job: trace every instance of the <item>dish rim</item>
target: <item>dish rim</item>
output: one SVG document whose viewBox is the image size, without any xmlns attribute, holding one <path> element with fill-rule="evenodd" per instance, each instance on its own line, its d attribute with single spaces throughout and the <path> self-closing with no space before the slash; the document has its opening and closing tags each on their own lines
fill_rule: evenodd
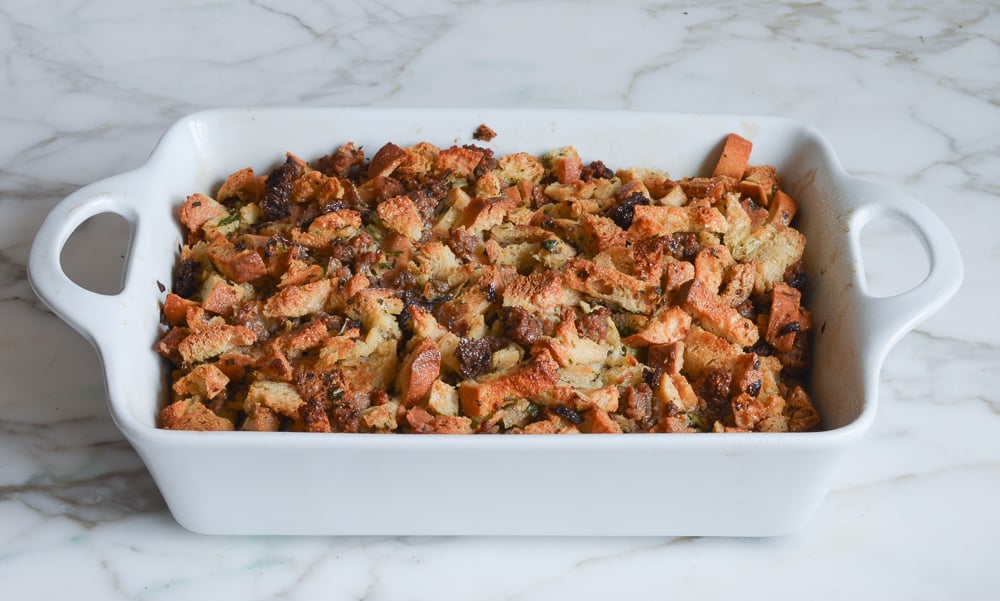
<svg viewBox="0 0 1000 601">
<path fill-rule="evenodd" d="M 60 206 L 129 179 L 141 179 L 169 164 L 172 147 L 190 137 L 193 124 L 240 114 L 284 113 L 292 116 L 343 112 L 362 114 L 449 115 L 455 122 L 481 115 L 528 115 L 562 120 L 597 115 L 631 119 L 655 118 L 747 120 L 765 127 L 769 122 L 793 128 L 811 137 L 821 151 L 821 160 L 837 188 L 856 186 L 868 188 L 876 186 L 848 174 L 828 141 L 814 127 L 783 117 L 743 114 L 660 112 L 605 109 L 466 108 L 334 107 L 274 107 L 215 108 L 184 115 L 168 128 L 159 139 L 147 160 L 136 169 L 87 185 L 65 199 Z M 112 376 L 121 362 L 105 356 L 113 354 L 93 331 L 83 327 L 54 306 L 55 313 L 69 322 L 94 345 L 101 357 L 110 414 L 118 427 L 128 438 L 161 446 L 258 446 L 335 447 L 370 446 L 372 437 L 398 441 L 379 444 L 404 444 L 427 448 L 458 445 L 485 448 L 513 443 L 493 441 L 506 436 L 386 436 L 368 433 L 334 433 L 323 436 L 301 432 L 191 432 L 166 430 L 143 422 L 128 406 L 118 388 L 125 384 Z M 867 358 L 861 369 L 861 387 L 865 392 L 860 413 L 852 421 L 838 427 L 810 432 L 750 432 L 711 436 L 706 433 L 679 433 L 668 436 L 594 435 L 571 438 L 557 435 L 518 437 L 522 442 L 514 446 L 526 449 L 543 449 L 552 445 L 574 449 L 577 445 L 609 447 L 699 445 L 707 447 L 808 445 L 813 448 L 839 446 L 862 435 L 871 426 L 877 407 L 877 390 L 882 361 L 893 345 L 913 324 L 882 329 L 855 350 Z M 933 260 L 935 250 L 953 268 L 957 257 L 958 277 L 936 285 L 934 303 L 925 304 L 911 321 L 916 322 L 935 311 L 954 294 L 961 282 L 961 262 L 956 245 L 952 254 L 937 247 L 955 246 L 954 239 L 921 235 L 921 240 Z M 47 259 L 41 239 L 56 226 L 49 223 L 58 212 L 54 209 L 40 230 L 29 260 L 29 278 L 34 289 L 46 304 L 53 306 L 50 283 L 45 278 L 47 270 L 41 267 Z M 838 244 L 846 245 L 861 272 L 854 277 L 859 293 L 855 299 L 862 304 L 883 300 L 867 294 L 860 253 L 849 233 Z M 141 232 L 135 208 L 118 210 L 104 210 L 93 213 L 117 212 L 130 222 L 130 236 L 123 281 L 128 280 L 132 266 L 132 250 Z M 937 267 L 932 262 L 927 278 L 913 290 L 889 298 L 896 299 L 924 286 Z M 916 205 L 923 206 L 909 196 L 902 195 Z M 858 306 L 859 315 L 865 314 L 865 306 Z"/>
</svg>

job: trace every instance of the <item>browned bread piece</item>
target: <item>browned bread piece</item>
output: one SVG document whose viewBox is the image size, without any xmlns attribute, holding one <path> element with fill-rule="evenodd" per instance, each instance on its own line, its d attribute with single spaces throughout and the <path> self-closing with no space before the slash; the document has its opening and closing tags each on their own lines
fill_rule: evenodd
<svg viewBox="0 0 1000 601">
<path fill-rule="evenodd" d="M 720 158 L 713 172 L 713 177 L 724 176 L 740 180 L 743 176 L 749 161 L 752 149 L 752 143 L 736 134 L 729 134 L 726 138 Z"/>
</svg>

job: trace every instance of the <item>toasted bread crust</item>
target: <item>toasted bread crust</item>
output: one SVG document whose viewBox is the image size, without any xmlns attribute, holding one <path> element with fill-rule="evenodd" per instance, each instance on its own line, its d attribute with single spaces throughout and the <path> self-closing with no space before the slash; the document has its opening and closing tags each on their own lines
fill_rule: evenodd
<svg viewBox="0 0 1000 601">
<path fill-rule="evenodd" d="M 531 434 L 804 430 L 818 427 L 819 417 L 798 378 L 809 368 L 808 335 L 813 320 L 802 299 L 804 238 L 792 224 L 800 207 L 783 189 L 774 167 L 749 165 L 752 143 L 734 134 L 727 137 L 712 176 L 673 179 L 665 172 L 632 166 L 614 171 L 600 161 L 585 162 L 572 145 L 538 156 L 524 152 L 495 156 L 493 150 L 471 144 L 441 148 L 425 141 L 406 147 L 387 142 L 367 161 L 364 151 L 349 142 L 313 166 L 289 153 L 272 173 L 258 174 L 249 166 L 230 175 L 214 196 L 192 193 L 178 208 L 186 236 L 173 289 L 163 299 L 164 334 L 155 348 L 172 367 L 170 404 L 161 411 L 160 424 L 171 429 L 442 434 L 505 433 Z"/>
<path fill-rule="evenodd" d="M 720 158 L 713 172 L 714 177 L 724 176 L 738 180 L 742 178 L 749 161 L 752 145 L 750 141 L 736 134 L 729 134 L 726 138 Z"/>
</svg>

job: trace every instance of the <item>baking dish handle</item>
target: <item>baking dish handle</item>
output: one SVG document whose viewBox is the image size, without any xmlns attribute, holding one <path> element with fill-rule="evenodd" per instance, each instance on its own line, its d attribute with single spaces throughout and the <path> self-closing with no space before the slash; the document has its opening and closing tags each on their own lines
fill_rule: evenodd
<svg viewBox="0 0 1000 601">
<path fill-rule="evenodd" d="M 67 241 L 80 225 L 93 216 L 110 213 L 120 216 L 128 223 L 130 234 L 127 258 L 131 257 L 131 247 L 138 221 L 138 214 L 133 203 L 127 202 L 132 182 L 136 180 L 137 172 L 130 172 L 105 179 L 80 189 L 59 203 L 46 218 L 35 237 L 29 256 L 28 275 L 33 290 L 44 303 L 96 347 L 99 333 L 110 322 L 109 317 L 117 312 L 122 300 L 127 293 L 126 289 L 115 295 L 102 294 L 88 290 L 75 283 L 64 271 L 61 262 L 61 254 Z M 127 280 L 129 266 L 126 260 L 122 282 Z"/>
<path fill-rule="evenodd" d="M 871 341 L 884 354 L 918 323 L 938 310 L 958 291 L 963 279 L 963 264 L 957 243 L 942 221 L 927 207 L 913 198 L 891 188 L 870 182 L 857 182 L 863 193 L 860 197 L 873 199 L 872 203 L 859 206 L 852 226 L 853 246 L 860 257 L 860 234 L 865 225 L 877 218 L 890 218 L 906 226 L 916 235 L 928 257 L 929 269 L 923 281 L 910 290 L 893 296 L 878 297 L 867 294 L 863 273 L 860 278 L 862 318 L 866 332 L 877 332 L 878 339 Z"/>
</svg>

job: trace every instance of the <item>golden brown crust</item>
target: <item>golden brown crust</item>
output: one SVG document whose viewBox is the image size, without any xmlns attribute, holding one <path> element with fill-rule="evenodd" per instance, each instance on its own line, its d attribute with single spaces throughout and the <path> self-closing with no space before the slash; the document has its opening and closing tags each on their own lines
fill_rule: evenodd
<svg viewBox="0 0 1000 601">
<path fill-rule="evenodd" d="M 705 287 L 713 293 L 718 293 L 722 283 L 726 269 L 735 263 L 728 249 L 723 245 L 714 245 L 701 249 L 694 258 L 695 278 L 703 283 Z"/>
<path fill-rule="evenodd" d="M 214 275 L 208 278 L 203 286 L 202 293 L 203 300 L 199 309 L 224 316 L 230 316 L 245 298 L 244 294 L 245 290 L 240 287 L 230 283 L 220 276 Z"/>
<path fill-rule="evenodd" d="M 238 284 L 245 283 L 263 277 L 268 273 L 262 258 L 256 251 L 249 249 L 239 249 L 227 241 L 219 241 L 209 245 L 207 253 L 209 258 L 217 270 L 228 279 Z"/>
<path fill-rule="evenodd" d="M 517 398 L 534 397 L 553 388 L 558 381 L 559 366 L 548 351 L 542 351 L 538 356 L 515 371 L 486 381 L 462 381 L 459 390 L 461 407 L 465 414 L 475 417 L 480 417 L 492 413 L 505 403 Z"/>
<path fill-rule="evenodd" d="M 186 321 L 187 310 L 191 307 L 198 306 L 196 302 L 181 297 L 172 293 L 168 293 L 163 303 L 163 313 L 169 325 L 174 326 L 183 325 Z"/>
<path fill-rule="evenodd" d="M 579 155 L 574 147 L 570 146 L 557 151 L 551 155 L 551 172 L 558 182 L 562 184 L 572 184 L 580 179 L 583 165 Z"/>
<path fill-rule="evenodd" d="M 788 428 L 792 431 L 807 431 L 812 430 L 818 427 L 820 422 L 820 418 L 808 395 L 801 386 L 796 386 L 789 395 L 784 413 L 788 420 Z"/>
<path fill-rule="evenodd" d="M 448 175 L 467 180 L 473 178 L 473 173 L 485 154 L 482 150 L 466 147 L 452 147 L 439 152 L 436 159 L 434 169 L 437 174 L 441 176 Z"/>
<path fill-rule="evenodd" d="M 586 412 L 586 416 L 580 427 L 581 431 L 587 433 L 622 433 L 622 429 L 611 417 L 608 412 L 600 408 L 596 407 Z"/>
<path fill-rule="evenodd" d="M 707 330 L 728 340 L 742 347 L 749 347 L 756 343 L 759 338 L 759 332 L 755 323 L 739 314 L 737 310 L 723 301 L 719 296 L 715 294 L 700 280 L 696 278 L 691 283 L 687 294 L 684 299 L 684 308 Z"/>
<path fill-rule="evenodd" d="M 200 364 L 182 377 L 174 381 L 172 389 L 177 397 L 199 396 L 208 399 L 213 399 L 226 389 L 229 379 L 219 368 L 211 364 Z"/>
<path fill-rule="evenodd" d="M 176 401 L 162 410 L 160 414 L 160 421 L 163 428 L 169 430 L 225 431 L 235 429 L 232 421 L 218 415 L 201 402 L 195 397 L 188 399 Z"/>
<path fill-rule="evenodd" d="M 407 154 L 403 149 L 393 143 L 389 142 L 379 149 L 371 159 L 368 170 L 368 177 L 372 178 L 379 177 L 387 177 L 391 175 L 395 169 L 403 163 L 406 158 Z"/>
<path fill-rule="evenodd" d="M 424 141 L 406 148 L 387 142 L 367 162 L 363 151 L 349 142 L 312 166 L 291 154 L 270 174 L 257 175 L 250 167 L 231 174 L 214 197 L 193 193 L 178 211 L 187 235 L 173 289 L 162 301 L 166 332 L 155 348 L 173 366 L 171 403 L 160 416 L 163 427 L 265 431 L 423 433 L 585 433 L 802 430 L 818 427 L 818 416 L 799 380 L 809 367 L 808 336 L 812 317 L 802 305 L 804 237 L 791 225 L 798 209 L 772 166 L 748 166 L 750 142 L 730 135 L 712 177 L 672 178 L 665 172 L 636 167 L 611 170 L 599 160 L 586 164 L 571 145 L 538 157 L 524 152 L 495 156 L 493 150 L 471 145 L 440 148 Z"/>
<path fill-rule="evenodd" d="M 738 180 L 742 178 L 748 163 L 752 148 L 752 143 L 736 134 L 729 134 L 725 140 L 721 156 L 713 172 L 713 177 L 724 176 Z"/>
<path fill-rule="evenodd" d="M 788 226 L 791 222 L 797 212 L 798 208 L 797 203 L 789 196 L 779 189 L 774 194 L 773 200 L 771 204 L 768 219 L 769 222 L 780 227 Z"/>
<path fill-rule="evenodd" d="M 216 195 L 216 199 L 221 203 L 226 201 L 231 198 L 238 198 L 244 202 L 253 203 L 258 202 L 263 191 L 263 182 L 255 176 L 253 169 L 249 167 L 238 171 L 229 176 L 221 187 Z"/>
<path fill-rule="evenodd" d="M 478 233 L 492 228 L 502 223 L 506 215 L 517 206 L 516 201 L 506 196 L 498 196 L 487 198 L 477 197 L 471 201 L 465 210 L 465 216 L 461 224 L 470 233 Z"/>
<path fill-rule="evenodd" d="M 503 295 L 503 307 L 518 307 L 528 310 L 529 313 L 545 315 L 565 305 L 568 297 L 563 275 L 553 269 L 540 273 L 533 273 L 527 276 L 518 276 L 505 289 Z"/>
<path fill-rule="evenodd" d="M 668 236 L 680 232 L 701 232 L 724 233 L 728 228 L 728 224 L 720 211 L 716 207 L 694 206 L 681 207 L 652 205 L 647 206 L 639 205 L 634 208 L 634 217 L 631 226 L 627 232 L 628 239 L 633 241 Z"/>
<path fill-rule="evenodd" d="M 324 279 L 312 283 L 285 287 L 267 301 L 264 308 L 264 315 L 268 317 L 300 317 L 323 310 L 332 287 L 331 281 Z"/>
<path fill-rule="evenodd" d="M 193 234 L 198 233 L 206 223 L 228 216 L 229 212 L 222 204 L 201 194 L 194 194 L 189 196 L 180 209 L 179 217 L 183 225 Z"/>
<path fill-rule="evenodd" d="M 644 347 L 658 345 L 666 345 L 683 340 L 686 337 L 692 321 L 691 315 L 680 307 L 676 306 L 659 310 L 647 321 L 645 326 L 637 333 L 623 339 L 623 343 L 635 347 Z"/>
<path fill-rule="evenodd" d="M 247 431 L 279 431 L 281 422 L 279 416 L 271 409 L 263 405 L 255 405 L 246 412 L 246 416 L 240 429 Z"/>
<path fill-rule="evenodd" d="M 774 166 L 764 165 L 760 166 L 748 166 L 745 170 L 740 186 L 741 194 L 761 206 L 768 207 L 771 199 L 776 190 L 780 189 L 781 181 Z"/>
<path fill-rule="evenodd" d="M 414 241 L 419 240 L 422 234 L 423 224 L 417 207 L 409 197 L 400 195 L 386 200 L 379 204 L 376 210 L 386 227 Z"/>
<path fill-rule="evenodd" d="M 290 193 L 290 201 L 301 204 L 311 202 L 322 205 L 333 203 L 343 198 L 346 190 L 345 185 L 337 177 L 330 177 L 318 171 L 307 171 L 295 180 Z"/>
<path fill-rule="evenodd" d="M 410 407 L 424 400 L 429 394 L 434 383 L 440 374 L 441 354 L 434 340 L 425 337 L 406 358 L 400 368 L 397 385 L 403 405 Z"/>
<path fill-rule="evenodd" d="M 585 250 L 594 255 L 611 248 L 622 247 L 626 246 L 626 239 L 625 232 L 612 220 L 606 217 L 585 212 L 580 219 L 583 236 L 581 242 Z"/>
<path fill-rule="evenodd" d="M 350 209 L 340 209 L 321 215 L 312 221 L 308 229 L 309 234 L 329 240 L 354 237 L 362 226 L 362 218 L 358 211 Z"/>
<path fill-rule="evenodd" d="M 575 258 L 568 261 L 564 273 L 565 286 L 589 296 L 615 305 L 624 311 L 647 314 L 656 306 L 655 294 L 645 282 L 618 270 L 600 265 L 588 260 Z"/>
<path fill-rule="evenodd" d="M 305 403 L 294 386 L 286 382 L 278 382 L 266 380 L 257 380 L 249 387 L 244 404 L 244 409 L 248 410 L 256 405 L 263 405 L 280 415 L 291 418 L 298 417 L 298 410 Z"/>
<path fill-rule="evenodd" d="M 192 333 L 182 340 L 178 346 L 179 353 L 187 363 L 198 363 L 230 351 L 239 347 L 249 346 L 255 342 L 257 337 L 252 331 L 243 326 L 233 326 L 222 324 L 212 324 L 201 330 Z"/>
<path fill-rule="evenodd" d="M 771 311 L 769 315 L 766 333 L 766 339 L 769 344 L 779 351 L 787 353 L 793 349 L 796 338 L 811 329 L 811 316 L 800 307 L 801 293 L 781 281 L 775 285 L 772 295 Z"/>
<path fill-rule="evenodd" d="M 716 370 L 731 372 L 735 363 L 743 353 L 740 347 L 697 326 L 692 326 L 685 341 L 684 368 L 689 376 L 695 379 L 711 371 Z"/>
</svg>

